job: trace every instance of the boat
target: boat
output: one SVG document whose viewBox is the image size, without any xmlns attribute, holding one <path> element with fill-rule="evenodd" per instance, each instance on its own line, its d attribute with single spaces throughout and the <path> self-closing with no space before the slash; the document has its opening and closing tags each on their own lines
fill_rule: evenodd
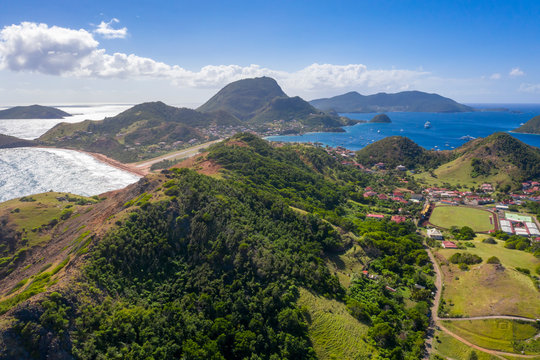
<svg viewBox="0 0 540 360">
<path fill-rule="evenodd" d="M 400 128 L 400 132 L 403 132 L 405 130 L 401 129 Z"/>
<path fill-rule="evenodd" d="M 377 133 L 380 133 L 380 130 L 377 130 Z"/>
<path fill-rule="evenodd" d="M 431 124 L 428 120 L 424 125 L 424 128 L 429 129 L 427 128 L 431 128 Z"/>
</svg>

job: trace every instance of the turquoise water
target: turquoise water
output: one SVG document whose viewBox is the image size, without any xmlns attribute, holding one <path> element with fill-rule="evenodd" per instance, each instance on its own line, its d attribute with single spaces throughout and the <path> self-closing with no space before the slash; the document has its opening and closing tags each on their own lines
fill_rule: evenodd
<svg viewBox="0 0 540 360">
<path fill-rule="evenodd" d="M 389 136 L 399 135 L 407 137 L 427 149 L 434 149 L 447 150 L 458 147 L 468 141 L 460 138 L 464 136 L 485 137 L 497 132 L 508 132 L 518 127 L 533 117 L 540 114 L 540 104 L 529 105 L 503 104 L 494 105 L 490 104 L 489 108 L 506 108 L 512 110 L 503 112 L 491 111 L 460 113 L 425 113 L 391 112 L 387 114 L 393 122 L 388 124 L 365 123 L 343 128 L 345 133 L 311 133 L 295 136 L 271 136 L 266 139 L 274 141 L 297 142 L 319 142 L 333 147 L 342 146 L 352 150 L 358 150 L 373 142 Z M 540 147 L 540 135 L 519 134 L 511 133 L 511 135 L 530 145 Z M 342 115 L 359 120 L 370 120 L 376 113 L 347 114 Z M 488 108 L 486 105 L 472 104 L 476 108 Z M 427 129 L 423 126 L 428 120 L 431 124 L 431 128 Z"/>
</svg>

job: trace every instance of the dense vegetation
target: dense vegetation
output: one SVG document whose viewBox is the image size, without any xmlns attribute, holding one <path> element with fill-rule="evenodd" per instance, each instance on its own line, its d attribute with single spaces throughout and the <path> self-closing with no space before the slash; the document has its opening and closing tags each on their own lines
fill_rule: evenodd
<svg viewBox="0 0 540 360">
<path fill-rule="evenodd" d="M 330 98 L 312 100 L 310 103 L 317 108 L 323 110 L 334 110 L 341 113 L 384 112 L 394 112 L 398 111 L 415 112 L 464 112 L 473 111 L 473 109 L 465 105 L 460 104 L 451 99 L 443 97 L 437 94 L 430 94 L 418 91 L 406 91 L 393 94 L 381 93 L 365 96 L 353 91 L 348 93 Z"/>
<path fill-rule="evenodd" d="M 377 163 L 381 162 L 385 164 L 387 168 L 394 168 L 398 165 L 403 165 L 410 169 L 429 169 L 434 168 L 451 159 L 451 155 L 447 152 L 439 152 L 426 150 L 409 139 L 405 137 L 397 136 L 392 136 L 373 143 L 356 152 L 356 158 L 358 162 L 364 165 L 371 166 Z"/>
<path fill-rule="evenodd" d="M 117 358 L 253 359 L 316 358 L 308 332 L 306 311 L 297 306 L 300 286 L 318 295 L 345 303 L 354 317 L 370 326 L 366 341 L 372 352 L 389 359 L 417 359 L 422 352 L 433 286 L 431 264 L 412 223 L 365 220 L 357 215 L 363 198 L 361 191 L 366 185 L 381 186 L 379 179 L 339 162 L 320 148 L 303 146 L 274 147 L 253 135 L 241 134 L 209 149 L 206 159 L 220 165 L 225 171 L 216 179 L 185 169 L 165 170 L 153 187 L 124 204 L 127 212 L 115 227 L 89 249 L 86 262 L 77 280 L 37 303 L 29 311 L 23 307 L 13 311 L 14 321 L 11 331 L 2 334 L 6 348 L 1 348 L 0 357 L 33 358 L 54 350 L 60 359 L 72 356 L 82 359 Z M 354 246 L 362 247 L 364 266 L 374 278 L 356 277 L 346 289 L 327 266 L 328 258 Z"/>
</svg>

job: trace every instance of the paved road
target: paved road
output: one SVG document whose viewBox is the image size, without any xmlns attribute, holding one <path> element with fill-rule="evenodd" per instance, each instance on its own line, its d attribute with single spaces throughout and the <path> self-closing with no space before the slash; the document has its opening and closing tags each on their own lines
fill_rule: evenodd
<svg viewBox="0 0 540 360">
<path fill-rule="evenodd" d="M 164 155 L 148 160 L 141 162 L 129 164 L 130 165 L 140 169 L 148 170 L 152 165 L 161 161 L 170 159 L 190 157 L 197 154 L 200 149 L 207 147 L 222 140 L 223 139 L 219 139 L 189 148 L 185 149 L 172 153 Z"/>
<path fill-rule="evenodd" d="M 464 318 L 439 318 L 438 311 L 442 290 L 442 273 L 437 261 L 429 248 L 426 245 L 426 250 L 434 267 L 435 275 L 436 273 L 435 285 L 437 289 L 431 311 L 432 318 L 431 331 L 432 335 L 426 340 L 426 344 L 428 351 L 427 357 L 424 359 L 428 359 L 433 349 L 432 345 L 434 330 L 437 328 L 470 347 L 489 354 L 501 359 L 506 360 L 503 356 L 509 356 L 521 358 L 538 358 L 538 355 L 526 355 L 511 353 L 489 349 L 478 346 L 472 343 L 449 330 L 441 324 L 441 320 L 448 321 L 453 321 L 476 320 L 500 318 L 501 319 L 510 319 L 530 321 L 534 322 L 536 320 L 527 318 L 501 315 L 502 316 L 488 316 Z"/>
</svg>

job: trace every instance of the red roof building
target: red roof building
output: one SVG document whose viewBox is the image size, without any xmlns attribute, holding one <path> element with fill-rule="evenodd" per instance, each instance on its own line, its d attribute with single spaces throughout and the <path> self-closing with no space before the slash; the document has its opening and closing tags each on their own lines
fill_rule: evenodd
<svg viewBox="0 0 540 360">
<path fill-rule="evenodd" d="M 457 245 L 454 243 L 450 241 L 442 241 L 442 244 L 443 248 L 448 249 L 458 249 Z"/>
<path fill-rule="evenodd" d="M 406 217 L 399 215 L 394 215 L 391 217 L 391 221 L 393 221 L 397 223 L 401 223 L 406 221 L 407 220 Z"/>
<path fill-rule="evenodd" d="M 368 218 L 383 219 L 384 219 L 384 215 L 380 214 L 367 214 L 366 217 Z"/>
</svg>

